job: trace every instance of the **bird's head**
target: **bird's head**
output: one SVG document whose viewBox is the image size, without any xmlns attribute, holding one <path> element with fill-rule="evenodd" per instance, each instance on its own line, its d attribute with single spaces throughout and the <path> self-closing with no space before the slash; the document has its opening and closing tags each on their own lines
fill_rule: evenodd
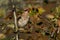
<svg viewBox="0 0 60 40">
<path fill-rule="evenodd" d="M 29 8 L 26 8 L 25 7 L 24 12 L 28 12 L 32 9 Z"/>
</svg>

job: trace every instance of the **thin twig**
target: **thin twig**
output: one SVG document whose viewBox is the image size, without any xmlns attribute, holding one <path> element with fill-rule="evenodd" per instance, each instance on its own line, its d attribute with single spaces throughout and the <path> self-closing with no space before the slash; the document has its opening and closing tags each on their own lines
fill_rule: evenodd
<svg viewBox="0 0 60 40">
<path fill-rule="evenodd" d="M 15 27 L 15 32 L 17 32 L 18 31 L 17 22 L 16 12 L 14 10 L 13 15 L 14 13 L 14 20 L 15 26 L 14 29 Z M 15 40 L 18 40 L 18 33 L 16 33 Z"/>
</svg>

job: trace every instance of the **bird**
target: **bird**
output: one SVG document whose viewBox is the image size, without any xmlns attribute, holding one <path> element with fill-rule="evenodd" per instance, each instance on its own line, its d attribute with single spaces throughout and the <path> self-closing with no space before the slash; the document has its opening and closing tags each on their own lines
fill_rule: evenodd
<svg viewBox="0 0 60 40">
<path fill-rule="evenodd" d="M 28 23 L 29 19 L 29 13 L 28 9 L 25 9 L 24 12 L 23 12 L 21 17 L 20 18 L 19 20 L 18 18 L 18 26 L 21 27 L 26 27 L 24 26 Z"/>
</svg>

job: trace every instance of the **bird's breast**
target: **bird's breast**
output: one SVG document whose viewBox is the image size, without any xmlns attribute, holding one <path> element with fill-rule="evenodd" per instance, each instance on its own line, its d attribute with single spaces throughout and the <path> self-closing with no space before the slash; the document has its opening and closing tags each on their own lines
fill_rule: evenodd
<svg viewBox="0 0 60 40">
<path fill-rule="evenodd" d="M 18 20 L 18 25 L 21 27 L 25 26 L 28 22 L 29 18 L 29 16 L 26 18 L 22 18 Z"/>
</svg>

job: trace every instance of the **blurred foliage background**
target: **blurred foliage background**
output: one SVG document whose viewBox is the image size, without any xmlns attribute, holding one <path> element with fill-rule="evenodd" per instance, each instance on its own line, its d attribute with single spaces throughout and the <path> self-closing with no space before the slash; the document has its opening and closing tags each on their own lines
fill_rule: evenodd
<svg viewBox="0 0 60 40">
<path fill-rule="evenodd" d="M 60 6 L 57 4 L 59 2 L 59 0 L 57 1 L 56 0 L 14 0 L 14 3 L 13 0 L 0 0 L 0 30 L 1 32 L 0 32 L 0 37 L 3 37 L 3 39 L 0 40 L 14 40 L 14 35 L 15 35 L 13 31 L 15 30 L 13 28 L 14 28 L 14 21 L 11 22 L 11 20 L 8 21 L 8 22 L 5 22 L 5 20 L 4 17 L 6 17 L 9 13 L 8 13 L 8 10 L 11 10 L 12 9 L 12 5 L 14 4 L 16 6 L 16 9 L 18 14 L 19 13 L 20 15 L 22 13 L 25 8 L 31 8 L 32 9 L 32 8 L 38 8 L 38 10 L 39 12 L 36 12 L 36 10 L 33 11 L 32 10 L 30 10 L 30 15 L 31 15 L 31 17 L 30 17 L 30 23 L 27 24 L 26 29 L 27 29 L 27 31 L 31 31 L 31 28 L 33 31 L 31 32 L 31 34 L 29 34 L 29 32 L 26 33 L 24 33 L 26 30 L 23 33 L 19 33 L 23 35 L 20 35 L 20 38 L 22 38 L 23 40 L 25 39 L 28 40 L 30 38 L 30 40 L 40 40 L 41 39 L 41 40 L 45 40 L 45 39 L 48 40 L 49 39 L 49 36 L 45 35 L 45 31 L 49 30 L 48 31 L 51 31 L 47 28 L 51 25 L 49 25 L 50 21 L 45 21 L 45 19 L 46 19 L 50 17 L 50 18 L 54 18 L 54 16 L 53 16 L 56 13 L 56 14 L 59 13 L 57 16 L 60 15 Z M 58 40 L 60 40 L 60 36 L 59 36 L 60 34 L 57 35 L 58 37 L 57 38 Z M 43 19 L 40 19 L 40 14 L 42 16 Z M 54 28 L 51 28 L 52 31 Z M 47 15 L 47 18 L 46 18 L 46 15 Z M 4 21 L 1 21 L 1 20 L 4 20 Z M 51 38 L 51 40 L 54 38 Z M 34 15 L 33 17 L 32 15 Z M 2 24 L 1 22 L 3 22 Z M 32 22 L 32 24 L 30 24 Z M 58 9 L 58 12 L 57 9 Z M 51 14 L 53 14 L 51 15 Z M 41 24 L 43 24 L 41 25 Z M 6 26 L 6 25 L 8 25 Z M 27 27 L 27 26 L 29 26 Z M 58 5 L 58 6 L 57 5 Z M 57 11 L 57 12 L 56 11 Z M 7 20 L 6 20 L 7 21 Z M 48 23 L 49 22 L 49 23 Z M 5 25 L 4 24 L 5 24 Z M 1 34 L 2 33 L 2 34 Z"/>
</svg>

